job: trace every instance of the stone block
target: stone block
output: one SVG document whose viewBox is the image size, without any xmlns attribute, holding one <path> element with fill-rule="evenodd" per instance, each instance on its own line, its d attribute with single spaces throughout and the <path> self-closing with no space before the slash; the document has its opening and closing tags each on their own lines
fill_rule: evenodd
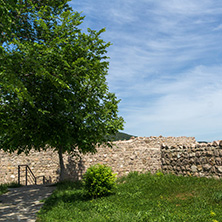
<svg viewBox="0 0 222 222">
<path fill-rule="evenodd" d="M 214 159 L 216 160 L 215 161 L 216 165 L 220 165 L 218 166 L 222 165 L 222 158 L 218 157 Z"/>
<path fill-rule="evenodd" d="M 203 168 L 205 171 L 208 171 L 213 167 L 209 164 L 205 164 L 204 163 Z"/>
<path fill-rule="evenodd" d="M 196 165 L 192 165 L 191 168 L 192 173 L 193 172 L 197 172 L 197 166 Z"/>
<path fill-rule="evenodd" d="M 218 166 L 216 167 L 218 172 L 221 173 L 222 173 L 222 166 Z"/>
</svg>

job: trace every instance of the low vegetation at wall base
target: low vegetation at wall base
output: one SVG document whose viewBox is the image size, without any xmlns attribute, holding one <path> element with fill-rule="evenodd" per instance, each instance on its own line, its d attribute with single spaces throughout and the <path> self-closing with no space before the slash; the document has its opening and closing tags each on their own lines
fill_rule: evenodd
<svg viewBox="0 0 222 222">
<path fill-rule="evenodd" d="M 7 192 L 8 190 L 8 188 L 16 188 L 22 186 L 15 182 L 11 182 L 13 183 L 1 184 L 0 185 L 0 195 Z"/>
</svg>

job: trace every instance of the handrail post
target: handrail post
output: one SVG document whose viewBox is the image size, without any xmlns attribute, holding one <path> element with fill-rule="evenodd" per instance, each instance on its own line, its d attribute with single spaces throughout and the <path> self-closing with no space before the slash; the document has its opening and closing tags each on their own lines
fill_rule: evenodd
<svg viewBox="0 0 222 222">
<path fill-rule="evenodd" d="M 20 166 L 18 166 L 18 183 L 20 186 Z"/>
<path fill-rule="evenodd" d="M 26 167 L 26 187 L 27 185 L 27 165 Z"/>
</svg>

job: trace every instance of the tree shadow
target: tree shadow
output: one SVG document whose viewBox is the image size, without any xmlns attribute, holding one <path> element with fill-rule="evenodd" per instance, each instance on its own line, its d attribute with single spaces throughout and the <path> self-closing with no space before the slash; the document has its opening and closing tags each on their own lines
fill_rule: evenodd
<svg viewBox="0 0 222 222">
<path fill-rule="evenodd" d="M 40 209 L 44 203 L 43 204 L 42 200 L 49 197 L 55 188 L 38 185 L 30 185 L 32 186 L 27 186 L 15 188 L 9 188 L 9 192 L 6 193 L 0 196 L 0 221 L 24 221 L 35 220 L 36 218 L 36 214 Z"/>
<path fill-rule="evenodd" d="M 90 200 L 90 199 L 85 193 L 81 181 L 74 181 L 76 182 L 70 181 L 63 181 L 65 182 L 60 182 L 56 184 L 56 189 L 52 195 L 47 199 L 46 199 L 44 204 L 39 214 L 47 212 L 51 210 L 61 202 L 66 203 L 80 202 L 84 202 Z"/>
<path fill-rule="evenodd" d="M 50 211 L 55 207 L 61 204 L 61 203 L 66 204 L 70 204 L 84 202 L 92 201 L 92 200 L 110 196 L 115 195 L 115 193 L 111 193 L 107 195 L 98 197 L 96 198 L 89 196 L 85 191 L 83 187 L 82 181 L 63 181 L 65 182 L 60 182 L 56 184 L 56 189 L 51 196 L 47 199 L 46 200 L 38 216 L 41 217 L 41 213 L 42 215 Z"/>
<path fill-rule="evenodd" d="M 65 169 L 65 173 L 67 180 L 77 181 L 81 180 L 85 171 L 85 168 L 83 160 L 82 160 L 81 156 L 77 155 L 72 155 L 74 156 L 68 156 L 68 163 L 66 165 Z"/>
</svg>

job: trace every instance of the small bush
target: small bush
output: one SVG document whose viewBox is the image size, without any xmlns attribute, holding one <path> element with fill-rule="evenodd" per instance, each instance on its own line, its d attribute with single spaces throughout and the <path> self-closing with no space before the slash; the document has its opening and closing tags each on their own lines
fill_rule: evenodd
<svg viewBox="0 0 222 222">
<path fill-rule="evenodd" d="M 86 173 L 84 175 L 83 180 L 83 184 L 84 188 L 89 196 L 92 197 L 96 198 L 100 196 L 105 196 L 113 192 L 113 190 L 116 186 L 116 174 L 113 173 L 111 168 L 105 165 L 100 164 L 96 164 L 87 169 Z"/>
</svg>

